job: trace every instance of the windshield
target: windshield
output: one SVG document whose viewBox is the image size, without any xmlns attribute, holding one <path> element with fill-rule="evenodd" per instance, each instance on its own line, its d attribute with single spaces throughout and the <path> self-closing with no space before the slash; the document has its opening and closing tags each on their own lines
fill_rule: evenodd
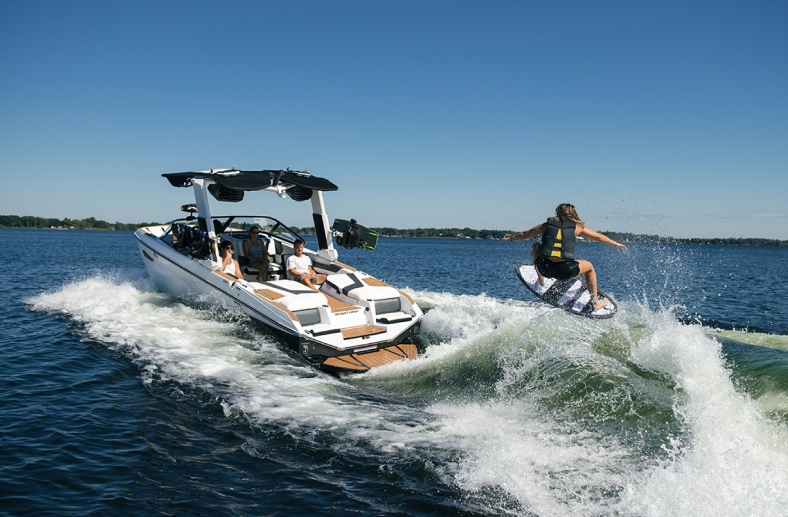
<svg viewBox="0 0 788 517">
<path fill-rule="evenodd" d="M 246 233 L 253 225 L 259 228 L 262 236 L 272 236 L 292 243 L 297 239 L 304 239 L 296 231 L 285 225 L 276 219 L 268 216 L 214 216 L 215 229 L 215 233 L 241 232 Z M 172 227 L 178 223 L 197 227 L 197 217 L 193 218 L 185 218 L 172 221 L 167 229 L 161 238 L 164 239 L 171 238 Z"/>
<path fill-rule="evenodd" d="M 287 241 L 292 242 L 296 239 L 301 238 L 299 234 L 276 219 L 268 216 L 215 216 L 213 220 L 217 220 L 222 223 L 224 232 L 232 232 L 236 231 L 243 232 L 247 232 L 253 225 L 260 229 L 261 233 L 270 236 L 274 236 Z"/>
</svg>

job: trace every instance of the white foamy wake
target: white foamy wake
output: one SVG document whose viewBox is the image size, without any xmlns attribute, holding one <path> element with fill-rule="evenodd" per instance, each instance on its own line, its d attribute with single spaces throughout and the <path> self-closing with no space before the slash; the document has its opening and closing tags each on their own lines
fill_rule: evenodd
<svg viewBox="0 0 788 517">
<path fill-rule="evenodd" d="M 483 294 L 475 296 L 440 293 L 418 292 L 417 296 L 419 301 L 423 301 L 437 308 L 427 312 L 422 322 L 422 334 L 439 336 L 440 342 L 432 344 L 421 359 L 423 368 L 434 362 L 444 362 L 455 356 L 478 352 L 491 356 L 496 351 L 496 344 L 509 342 L 522 332 L 523 328 L 534 318 L 552 310 L 545 305 L 512 300 L 503 300 L 489 297 Z"/>
<path fill-rule="evenodd" d="M 642 309 L 637 325 L 643 341 L 631 343 L 630 360 L 640 367 L 670 378 L 676 385 L 673 409 L 684 426 L 680 437 L 665 436 L 663 461 L 637 451 L 638 441 L 623 443 L 616 435 L 590 431 L 579 423 L 555 418 L 523 397 L 506 397 L 506 387 L 521 377 L 519 370 L 532 369 L 536 357 L 529 351 L 529 360 L 516 366 L 504 364 L 499 396 L 485 402 L 458 400 L 435 403 L 427 409 L 437 417 L 443 433 L 452 436 L 463 454 L 461 460 L 444 468 L 445 475 L 470 494 L 477 494 L 493 507 L 498 501 L 487 491 L 501 488 L 528 512 L 540 516 L 592 515 L 673 516 L 784 516 L 788 507 L 788 431 L 764 417 L 764 410 L 745 394 L 737 392 L 724 363 L 718 342 L 706 337 L 701 327 L 680 325 L 669 312 L 657 314 Z M 588 326 L 554 311 L 537 320 L 524 316 L 531 308 L 518 311 L 530 323 L 526 338 L 550 346 L 535 355 L 562 354 L 616 373 L 610 357 L 597 357 L 589 344 L 593 340 L 577 332 L 579 324 L 587 334 L 605 331 L 601 326 Z M 454 348 L 455 354 L 492 346 L 484 341 L 491 335 L 476 330 L 479 324 L 493 328 L 492 319 L 509 323 L 511 329 L 522 329 L 516 322 L 518 309 L 509 304 L 492 318 L 481 317 L 476 323 L 465 318 L 479 315 L 461 300 L 446 300 L 428 315 L 436 314 L 427 327 L 433 331 L 445 319 L 462 323 L 451 331 L 445 322 L 448 343 L 463 344 Z M 558 345 L 545 338 L 545 331 L 551 329 L 564 341 Z M 629 336 L 627 328 L 613 329 Z M 653 331 L 643 333 L 643 324 Z M 509 507 L 502 503 L 502 513 Z"/>
<path fill-rule="evenodd" d="M 561 328 L 559 340 L 573 336 L 583 324 L 582 320 L 541 304 L 477 297 L 453 297 L 449 295 L 432 296 L 438 307 L 428 313 L 425 323 L 426 332 L 438 332 L 448 337 L 435 351 L 428 350 L 426 360 L 434 362 L 438 368 L 450 368 L 449 362 L 471 354 L 479 364 L 482 358 L 495 358 L 501 375 L 495 381 L 495 393 L 483 400 L 472 396 L 473 386 L 468 386 L 468 392 L 450 400 L 434 403 L 427 410 L 438 419 L 442 433 L 451 437 L 463 456 L 456 462 L 445 465 L 442 470 L 446 482 L 456 484 L 482 507 L 491 507 L 498 513 L 511 513 L 513 500 L 527 515 L 552 516 L 613 514 L 611 487 L 621 487 L 633 461 L 632 451 L 610 436 L 600 436 L 564 419 L 557 419 L 526 397 L 509 396 L 507 392 L 533 364 L 527 359 L 535 353 L 558 354 L 594 355 L 587 345 L 589 335 L 610 327 L 610 323 L 594 324 L 579 336 L 584 338 L 580 346 L 559 344 L 559 349 L 545 348 L 557 326 Z M 502 499 L 497 492 L 501 490 L 508 496 Z"/>
<path fill-rule="evenodd" d="M 622 487 L 634 459 L 630 450 L 612 437 L 595 434 L 564 420 L 559 421 L 527 399 L 511 397 L 506 394 L 509 385 L 517 382 L 518 373 L 510 371 L 515 363 L 527 369 L 509 356 L 531 353 L 532 332 L 549 334 L 551 324 L 561 325 L 564 335 L 574 333 L 584 321 L 541 304 L 476 296 L 457 296 L 444 293 L 420 293 L 417 299 L 434 307 L 424 318 L 422 329 L 433 343 L 423 357 L 406 371 L 397 371 L 398 365 L 365 374 L 364 380 L 372 379 L 379 385 L 395 385 L 397 376 L 408 381 L 422 382 L 418 375 L 421 370 L 429 372 L 436 383 L 462 369 L 458 383 L 465 388 L 427 406 L 426 410 L 435 420 L 441 442 L 461 452 L 458 458 L 435 468 L 447 484 L 458 486 L 476 506 L 504 514 L 521 511 L 528 515 L 552 516 L 613 514 L 609 487 Z M 593 355 L 585 341 L 581 350 L 564 350 L 582 355 Z M 504 377 L 485 378 L 493 370 Z M 610 328 L 608 323 L 595 327 Z"/>
<path fill-rule="evenodd" d="M 453 435 L 465 454 L 462 460 L 446 469 L 456 483 L 466 492 L 483 494 L 487 488 L 501 488 L 525 509 L 527 515 L 550 516 L 583 515 L 612 515 L 611 501 L 606 492 L 609 487 L 621 486 L 628 466 L 632 460 L 630 451 L 611 438 L 601 437 L 565 422 L 560 423 L 545 417 L 535 408 L 520 400 L 515 403 L 492 401 L 486 404 L 436 404 L 431 409 L 441 420 L 445 432 Z M 503 512 L 505 504 L 496 498 L 480 496 L 491 506 L 500 505 Z"/>
<path fill-rule="evenodd" d="M 736 391 L 722 357 L 720 344 L 703 334 L 701 327 L 678 325 L 664 315 L 655 315 L 653 326 L 656 330 L 649 338 L 633 347 L 631 359 L 643 368 L 668 375 L 676 384 L 675 411 L 685 423 L 687 435 L 679 441 L 665 445 L 671 456 L 632 483 L 624 496 L 623 505 L 636 514 L 644 515 L 749 516 L 785 516 L 788 511 L 788 432 L 765 418 L 763 408 L 745 395 Z"/>
<path fill-rule="evenodd" d="M 289 355 L 275 339 L 253 328 L 246 317 L 191 308 L 155 291 L 147 279 L 127 281 L 106 277 L 95 277 L 67 285 L 58 291 L 39 295 L 27 301 L 34 309 L 64 313 L 81 325 L 86 336 L 121 352 L 138 364 L 145 382 L 173 381 L 201 389 L 218 397 L 227 415 L 241 414 L 253 424 L 263 427 L 272 424 L 275 429 L 306 441 L 327 432 L 341 434 L 343 439 L 335 443 L 338 448 L 352 448 L 359 442 L 374 443 L 382 450 L 393 450 L 404 445 L 404 437 L 415 433 L 418 440 L 421 423 L 409 408 L 394 404 L 390 406 L 359 396 L 359 389 L 338 379 L 318 372 L 305 363 Z"/>
<path fill-rule="evenodd" d="M 463 360 L 469 365 L 499 360 L 502 347 L 510 346 L 532 321 L 543 319 L 549 310 L 541 305 L 490 298 L 415 292 L 417 299 L 435 307 L 424 317 L 423 329 L 433 342 L 422 359 L 382 367 L 360 377 L 338 379 L 322 374 L 285 352 L 281 344 L 240 317 L 192 308 L 157 292 L 146 278 L 93 277 L 29 299 L 33 309 L 67 314 L 85 336 L 120 352 L 138 365 L 144 383 L 172 381 L 210 393 L 219 399 L 228 416 L 240 415 L 262 429 L 271 429 L 345 453 L 383 456 L 389 461 L 417 459 L 472 497 L 489 489 L 502 490 L 528 512 L 538 515 L 695 515 L 736 516 L 758 507 L 752 515 L 774 515 L 788 506 L 788 450 L 784 431 L 764 420 L 758 405 L 735 391 L 715 343 L 694 328 L 681 326 L 668 316 L 649 325 L 656 330 L 642 342 L 633 344 L 631 360 L 643 368 L 671 376 L 678 385 L 675 408 L 687 424 L 687 437 L 680 443 L 665 445 L 675 454 L 662 463 L 642 457 L 612 436 L 589 432 L 580 425 L 556 419 L 523 397 L 475 397 L 472 376 L 464 380 L 466 391 L 431 403 L 400 402 L 367 396 L 365 384 L 407 395 L 403 380 L 424 378 L 423 371 L 439 372 Z"/>
</svg>

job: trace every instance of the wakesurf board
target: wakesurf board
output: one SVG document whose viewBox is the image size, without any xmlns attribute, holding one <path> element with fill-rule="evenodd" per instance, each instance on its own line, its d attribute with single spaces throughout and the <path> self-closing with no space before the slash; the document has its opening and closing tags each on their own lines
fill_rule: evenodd
<svg viewBox="0 0 788 517">
<path fill-rule="evenodd" d="M 335 237 L 337 245 L 349 249 L 358 248 L 368 250 L 374 250 L 378 240 L 378 233 L 357 223 L 355 219 L 348 220 L 335 219 L 332 229 L 336 232 Z"/>
<path fill-rule="evenodd" d="M 616 314 L 617 306 L 614 300 L 603 292 L 598 290 L 598 297 L 608 299 L 609 303 L 594 311 L 590 293 L 586 289 L 584 276 L 580 276 L 565 280 L 559 280 L 551 278 L 544 278 L 544 285 L 540 285 L 535 267 L 530 264 L 518 264 L 515 269 L 519 278 L 531 292 L 543 301 L 555 307 L 577 315 L 595 319 L 603 319 L 610 318 Z"/>
</svg>

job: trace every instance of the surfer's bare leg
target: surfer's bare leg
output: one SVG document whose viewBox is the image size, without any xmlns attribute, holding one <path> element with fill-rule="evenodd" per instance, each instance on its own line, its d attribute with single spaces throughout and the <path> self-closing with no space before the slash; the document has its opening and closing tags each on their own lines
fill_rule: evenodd
<svg viewBox="0 0 788 517">
<path fill-rule="evenodd" d="M 544 286 L 544 278 L 535 266 L 535 260 L 539 257 L 540 253 L 540 249 L 541 247 L 539 243 L 535 243 L 532 245 L 531 252 L 532 264 L 534 264 L 534 268 L 536 271 L 538 277 L 538 281 L 540 286 Z"/>
<path fill-rule="evenodd" d="M 598 299 L 597 282 L 596 274 L 593 266 L 589 261 L 583 260 L 577 260 L 580 267 L 580 274 L 585 276 L 586 282 L 586 288 L 591 295 L 595 310 L 603 307 L 609 303 L 609 300 L 605 299 L 601 300 Z"/>
</svg>

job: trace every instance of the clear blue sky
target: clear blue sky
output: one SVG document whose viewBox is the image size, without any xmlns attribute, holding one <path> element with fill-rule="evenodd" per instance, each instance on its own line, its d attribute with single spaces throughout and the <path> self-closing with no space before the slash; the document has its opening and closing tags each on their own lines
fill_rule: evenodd
<svg viewBox="0 0 788 517">
<path fill-rule="evenodd" d="M 0 214 L 79 218 L 93 216 L 113 222 L 167 221 L 179 216 L 178 206 L 190 201 L 190 191 L 170 187 L 160 173 L 219 167 L 304 169 L 334 181 L 341 189 L 325 198 L 331 218 L 355 218 L 368 226 L 526 229 L 544 220 L 559 202 L 572 202 L 592 229 L 693 237 L 788 237 L 788 1 L 453 1 L 145 2 L 1 0 L 0 13 Z M 240 206 L 224 206 L 220 211 L 281 215 L 294 225 L 311 225 L 308 206 L 259 194 Z"/>
</svg>

